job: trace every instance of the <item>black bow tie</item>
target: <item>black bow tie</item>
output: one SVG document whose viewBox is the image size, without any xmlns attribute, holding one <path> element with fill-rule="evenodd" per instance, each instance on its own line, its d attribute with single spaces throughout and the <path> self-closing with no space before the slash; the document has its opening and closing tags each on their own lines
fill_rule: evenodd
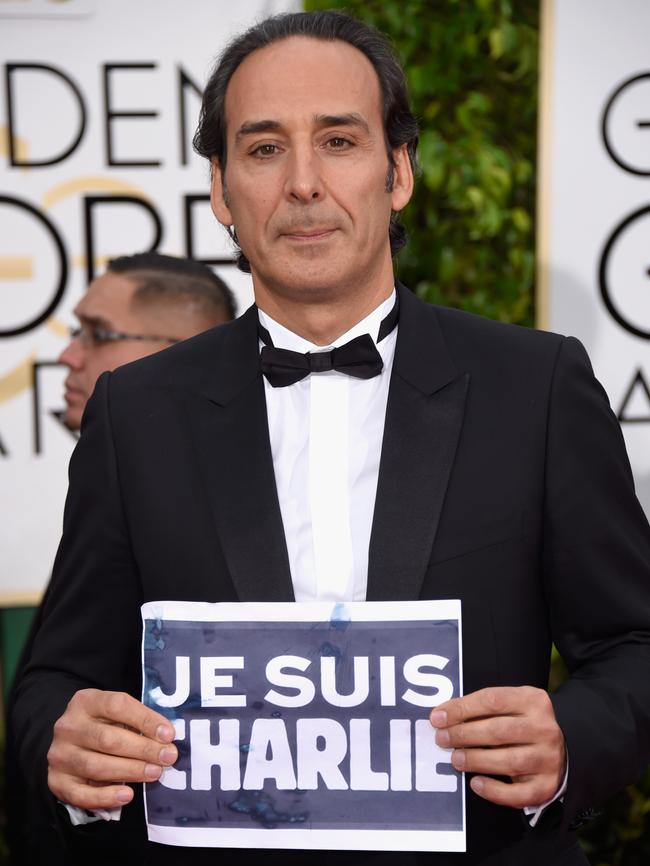
<svg viewBox="0 0 650 866">
<path fill-rule="evenodd" d="M 304 353 L 274 347 L 269 333 L 258 321 L 258 334 L 264 345 L 261 351 L 261 369 L 272 387 L 285 387 L 306 378 L 309 374 L 335 370 L 360 379 L 370 379 L 380 374 L 383 368 L 383 360 L 369 333 L 355 338 L 343 345 L 326 352 Z M 398 320 L 398 305 L 397 300 L 390 313 L 380 324 L 377 342 L 379 342 L 393 330 Z"/>
</svg>

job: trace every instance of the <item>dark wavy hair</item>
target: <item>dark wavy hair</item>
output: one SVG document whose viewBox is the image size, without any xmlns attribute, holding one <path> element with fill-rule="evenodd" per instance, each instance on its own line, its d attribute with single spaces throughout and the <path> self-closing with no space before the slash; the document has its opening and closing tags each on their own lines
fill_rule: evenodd
<svg viewBox="0 0 650 866">
<path fill-rule="evenodd" d="M 193 142 L 195 151 L 210 160 L 217 159 L 223 179 L 227 160 L 225 102 L 227 87 L 232 76 L 241 63 L 254 51 L 293 36 L 303 36 L 326 41 L 341 40 L 360 50 L 372 64 L 378 76 L 382 100 L 384 132 L 389 164 L 386 182 L 387 192 L 392 189 L 394 174 L 393 151 L 406 144 L 409 159 L 415 174 L 417 167 L 418 122 L 410 110 L 408 91 L 403 71 L 387 39 L 376 29 L 339 12 L 329 11 L 281 14 L 264 20 L 233 40 L 220 55 L 204 91 L 198 127 Z M 406 231 L 398 221 L 397 214 L 392 214 L 389 227 L 391 254 L 395 256 L 406 243 Z M 240 249 L 236 263 L 241 270 L 250 273 L 250 264 Z M 228 229 L 232 240 L 238 245 L 234 230 Z"/>
</svg>

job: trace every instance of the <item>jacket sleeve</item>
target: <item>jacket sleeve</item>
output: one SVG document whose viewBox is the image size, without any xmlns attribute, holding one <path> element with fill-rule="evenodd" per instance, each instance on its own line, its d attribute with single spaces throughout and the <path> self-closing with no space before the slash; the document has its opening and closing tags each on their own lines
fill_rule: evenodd
<svg viewBox="0 0 650 866">
<path fill-rule="evenodd" d="M 36 811 L 54 813 L 56 804 L 47 787 L 47 755 L 55 723 L 76 691 L 87 687 L 126 691 L 140 697 L 140 681 L 132 660 L 139 657 L 141 592 L 137 566 L 132 552 L 121 501 L 119 473 L 111 432 L 109 404 L 109 374 L 103 374 L 86 410 L 80 439 L 71 459 L 62 537 L 55 561 L 51 582 L 44 605 L 41 625 L 35 637 L 29 662 L 20 681 L 16 686 L 12 723 L 16 736 L 19 764 L 30 793 L 29 802 Z"/>
<path fill-rule="evenodd" d="M 633 479 L 618 421 L 609 406 L 605 392 L 594 377 L 587 355 L 579 341 L 568 337 L 560 347 L 554 373 L 548 420 L 545 482 L 543 567 L 553 638 L 571 675 L 552 697 L 556 715 L 567 742 L 570 765 L 564 812 L 567 822 L 579 822 L 594 807 L 639 776 L 650 759 L 650 528 L 635 494 Z"/>
</svg>

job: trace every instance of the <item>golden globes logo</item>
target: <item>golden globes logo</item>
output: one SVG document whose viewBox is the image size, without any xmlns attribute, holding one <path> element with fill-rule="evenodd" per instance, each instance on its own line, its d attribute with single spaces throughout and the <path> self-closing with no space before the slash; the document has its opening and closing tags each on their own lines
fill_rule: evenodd
<svg viewBox="0 0 650 866">
<path fill-rule="evenodd" d="M 650 340 L 650 205 L 646 205 L 627 215 L 612 231 L 605 243 L 600 259 L 598 275 L 601 297 L 608 312 L 615 322 L 629 333 L 643 340 Z M 607 100 L 602 116 L 601 131 L 604 147 L 609 156 L 620 169 L 639 178 L 650 178 L 650 71 L 632 76 L 618 86 Z M 650 388 L 641 368 L 636 368 L 624 395 L 617 413 L 620 422 L 650 422 Z M 645 415 L 629 411 L 633 402 L 647 404 L 648 411 Z"/>
</svg>

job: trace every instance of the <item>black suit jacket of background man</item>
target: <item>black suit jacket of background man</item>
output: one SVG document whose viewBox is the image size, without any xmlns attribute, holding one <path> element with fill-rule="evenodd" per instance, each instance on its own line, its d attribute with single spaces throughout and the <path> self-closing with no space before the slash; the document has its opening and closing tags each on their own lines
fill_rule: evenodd
<svg viewBox="0 0 650 866">
<path fill-rule="evenodd" d="M 121 824 L 92 825 L 70 833 L 87 863 L 138 861 L 308 864 L 317 856 L 333 864 L 573 864 L 584 863 L 568 825 L 642 771 L 650 752 L 650 533 L 637 500 L 620 430 L 578 341 L 489 321 L 460 312 L 428 306 L 400 286 L 400 322 L 390 389 L 369 558 L 368 600 L 461 598 L 463 613 L 465 691 L 500 685 L 547 685 L 552 640 L 560 648 L 572 677 L 552 698 L 567 744 L 571 770 L 564 805 L 550 808 L 538 827 L 531 830 L 521 812 L 489 804 L 467 790 L 468 855 L 192 851 L 144 843 L 141 805 L 126 807 Z M 64 530 L 45 616 L 19 696 L 16 718 L 23 762 L 45 809 L 45 757 L 55 721 L 76 689 L 89 686 L 140 695 L 140 604 L 151 599 L 290 601 L 293 592 L 272 464 L 258 346 L 255 308 L 240 319 L 101 378 L 86 415 L 82 437 L 73 458 Z"/>
</svg>

